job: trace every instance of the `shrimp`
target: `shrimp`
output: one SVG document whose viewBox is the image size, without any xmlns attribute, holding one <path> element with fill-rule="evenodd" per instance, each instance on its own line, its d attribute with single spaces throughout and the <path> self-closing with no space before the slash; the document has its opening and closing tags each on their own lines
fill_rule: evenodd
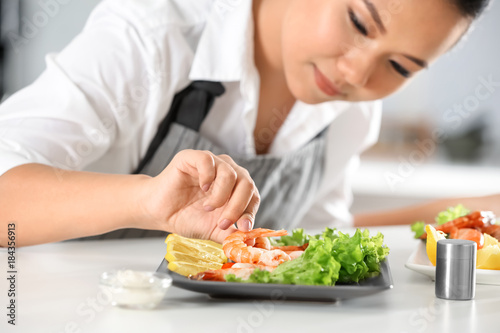
<svg viewBox="0 0 500 333">
<path fill-rule="evenodd" d="M 305 243 L 304 245 L 300 246 L 284 246 L 272 247 L 272 249 L 278 249 L 288 253 L 300 251 L 304 252 L 307 247 L 308 247 L 309 243 Z"/>
<path fill-rule="evenodd" d="M 445 233 L 450 233 L 453 229 L 458 228 L 458 229 L 465 228 L 483 228 L 484 224 L 489 222 L 491 217 L 490 216 L 491 212 L 475 211 L 467 215 L 460 217 L 436 227 L 436 230 L 441 231 Z"/>
<path fill-rule="evenodd" d="M 287 252 L 287 253 L 290 257 L 292 260 L 297 258 L 301 256 L 304 252 L 305 251 L 295 251 Z"/>
<path fill-rule="evenodd" d="M 260 264 L 266 266 L 277 266 L 285 261 L 291 260 L 290 256 L 284 251 L 277 249 L 271 249 L 259 248 L 247 245 L 244 241 L 265 237 L 282 236 L 287 234 L 287 230 L 280 230 L 276 231 L 262 228 L 258 228 L 247 232 L 237 231 L 226 238 L 223 243 L 223 249 L 226 256 L 233 261 L 240 263 Z M 263 240 L 257 240 L 260 242 Z"/>
<path fill-rule="evenodd" d="M 226 281 L 225 276 L 229 274 L 234 274 L 238 278 L 245 280 L 249 278 L 256 268 L 263 270 L 273 271 L 274 267 L 265 266 L 261 265 L 256 265 L 245 263 L 234 263 L 231 267 L 227 268 L 223 268 L 218 270 L 208 270 L 189 277 L 189 278 L 194 280 L 217 281 Z"/>
<path fill-rule="evenodd" d="M 255 243 L 253 246 L 253 247 L 267 250 L 271 250 L 272 248 L 271 243 L 268 237 L 256 237 L 255 239 Z"/>
<path fill-rule="evenodd" d="M 455 239 L 460 239 L 469 240 L 473 241 L 477 243 L 477 249 L 481 249 L 484 245 L 484 237 L 482 232 L 472 228 L 456 228 L 450 231 L 450 238 Z"/>
</svg>

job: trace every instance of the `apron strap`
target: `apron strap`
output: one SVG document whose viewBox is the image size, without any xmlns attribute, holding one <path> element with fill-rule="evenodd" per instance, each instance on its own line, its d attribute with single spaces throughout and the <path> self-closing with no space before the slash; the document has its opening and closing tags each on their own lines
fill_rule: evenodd
<svg viewBox="0 0 500 333">
<path fill-rule="evenodd" d="M 191 84 L 175 95 L 169 111 L 166 116 L 159 125 L 158 130 L 151 143 L 144 157 L 137 168 L 133 173 L 138 175 L 146 167 L 153 157 L 155 153 L 167 135 L 171 124 L 175 122 L 194 130 L 198 131 L 203 121 L 207 115 L 214 102 L 215 98 L 222 95 L 226 90 L 220 82 L 200 81 L 193 81 Z"/>
</svg>

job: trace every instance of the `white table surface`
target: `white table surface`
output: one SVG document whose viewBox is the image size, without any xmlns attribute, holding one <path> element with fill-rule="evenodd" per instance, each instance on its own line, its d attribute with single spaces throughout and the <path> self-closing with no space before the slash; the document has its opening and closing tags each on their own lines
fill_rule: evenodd
<svg viewBox="0 0 500 333">
<path fill-rule="evenodd" d="M 500 312 L 500 286 L 477 285 L 475 299 L 471 301 L 449 301 L 437 299 L 434 294 L 434 282 L 425 276 L 407 269 L 403 266 L 419 241 L 413 239 L 408 226 L 371 228 L 371 232 L 382 231 L 391 252 L 388 258 L 394 282 L 394 288 L 374 295 L 334 303 L 253 301 L 249 300 L 214 300 L 205 295 L 171 287 L 159 308 L 147 311 L 132 310 L 117 308 L 103 302 L 98 286 L 99 275 L 105 271 L 128 268 L 143 270 L 156 270 L 163 258 L 166 248 L 163 239 L 121 240 L 56 243 L 17 249 L 17 323 L 15 327 L 7 324 L 7 282 L 5 277 L 0 280 L 1 317 L 0 332 L 49 332 L 53 333 L 72 332 L 298 332 L 449 332 L 500 332 L 499 320 Z M 0 266 L 7 276 L 7 249 L 0 249 Z"/>
</svg>

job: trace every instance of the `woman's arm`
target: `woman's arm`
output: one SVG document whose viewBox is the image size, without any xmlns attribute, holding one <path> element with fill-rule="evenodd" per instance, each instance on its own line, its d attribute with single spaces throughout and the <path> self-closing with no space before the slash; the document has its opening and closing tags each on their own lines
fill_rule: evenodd
<svg viewBox="0 0 500 333">
<path fill-rule="evenodd" d="M 237 166 L 228 156 L 215 156 L 209 152 L 193 151 L 180 152 L 158 177 L 139 175 L 119 175 L 71 171 L 67 171 L 40 164 L 26 164 L 13 168 L 0 177 L 0 246 L 7 246 L 7 224 L 16 223 L 17 246 L 25 246 L 99 234 L 122 228 L 138 228 L 170 231 L 189 236 L 210 239 L 221 242 L 228 235 L 237 229 L 232 224 L 237 221 L 240 228 L 251 229 L 259 203 L 258 192 L 247 171 Z"/>
<path fill-rule="evenodd" d="M 500 195 L 490 195 L 490 196 L 442 199 L 422 204 L 403 208 L 395 210 L 370 213 L 357 214 L 354 218 L 354 223 L 355 227 L 381 225 L 389 225 L 410 224 L 420 220 L 430 224 L 435 223 L 434 220 L 438 213 L 445 210 L 449 207 L 460 204 L 472 211 L 477 210 L 488 211 L 492 211 L 498 216 L 500 216 Z"/>
<path fill-rule="evenodd" d="M 140 210 L 138 204 L 142 186 L 148 181 L 148 177 L 139 175 L 114 175 L 84 172 L 67 171 L 40 164 L 26 164 L 13 168 L 0 177 L 0 219 L 1 223 L 0 238 L 0 246 L 5 246 L 6 242 L 7 223 L 15 223 L 18 236 L 17 241 L 18 246 L 31 245 L 99 234 L 120 228 L 137 227 L 141 219 Z"/>
</svg>

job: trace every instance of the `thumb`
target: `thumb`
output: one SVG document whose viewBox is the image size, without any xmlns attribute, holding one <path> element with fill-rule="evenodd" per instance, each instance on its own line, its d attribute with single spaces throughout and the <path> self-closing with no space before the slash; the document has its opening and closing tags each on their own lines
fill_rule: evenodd
<svg viewBox="0 0 500 333">
<path fill-rule="evenodd" d="M 222 244 L 227 237 L 232 234 L 239 230 L 233 225 L 231 225 L 231 226 L 224 230 L 218 227 L 215 228 L 210 237 L 211 240 L 218 243 Z"/>
</svg>

